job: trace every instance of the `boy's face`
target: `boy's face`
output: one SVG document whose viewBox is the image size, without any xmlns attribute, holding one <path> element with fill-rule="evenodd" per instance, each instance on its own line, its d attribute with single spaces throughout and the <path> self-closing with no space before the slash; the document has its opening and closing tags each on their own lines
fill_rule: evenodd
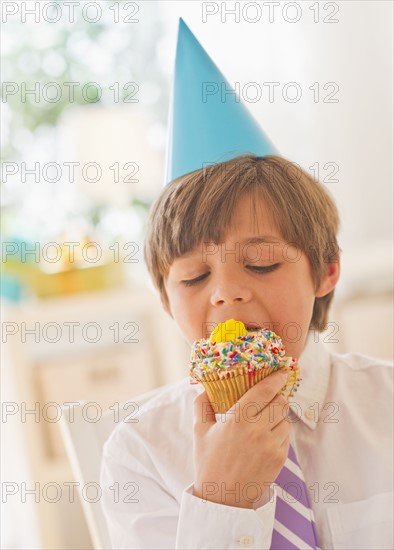
<svg viewBox="0 0 394 550">
<path fill-rule="evenodd" d="M 312 314 L 315 297 L 327 295 L 334 287 L 339 275 L 339 263 L 327 264 L 327 271 L 318 290 L 315 291 L 311 268 L 305 253 L 286 243 L 274 225 L 269 210 L 261 200 L 257 205 L 257 220 L 253 223 L 250 195 L 243 195 L 234 210 L 231 222 L 221 244 L 203 243 L 191 252 L 175 260 L 171 266 L 165 284 L 170 307 L 168 311 L 175 320 L 189 344 L 199 338 L 207 338 L 217 324 L 231 318 L 242 321 L 246 326 L 265 327 L 275 331 L 282 339 L 287 354 L 298 358 L 304 346 Z M 264 242 L 247 244 L 250 239 L 263 238 Z"/>
</svg>

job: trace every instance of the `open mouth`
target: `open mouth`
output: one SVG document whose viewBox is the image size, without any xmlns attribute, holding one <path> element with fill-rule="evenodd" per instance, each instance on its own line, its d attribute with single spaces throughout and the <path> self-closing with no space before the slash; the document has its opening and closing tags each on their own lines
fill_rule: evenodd
<svg viewBox="0 0 394 550">
<path fill-rule="evenodd" d="M 261 327 L 254 325 L 246 325 L 246 328 L 248 332 L 256 332 L 262 329 L 261 328 Z"/>
</svg>

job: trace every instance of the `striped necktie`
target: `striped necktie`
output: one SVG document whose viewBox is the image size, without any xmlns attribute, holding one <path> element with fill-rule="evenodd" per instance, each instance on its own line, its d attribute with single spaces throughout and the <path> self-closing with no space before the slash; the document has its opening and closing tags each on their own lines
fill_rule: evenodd
<svg viewBox="0 0 394 550">
<path fill-rule="evenodd" d="M 310 506 L 308 498 L 307 490 L 302 472 L 299 465 L 293 448 L 290 446 L 287 460 L 275 482 L 277 495 L 274 526 L 270 550 L 280 550 L 319 549 L 319 542 L 313 512 Z"/>
</svg>

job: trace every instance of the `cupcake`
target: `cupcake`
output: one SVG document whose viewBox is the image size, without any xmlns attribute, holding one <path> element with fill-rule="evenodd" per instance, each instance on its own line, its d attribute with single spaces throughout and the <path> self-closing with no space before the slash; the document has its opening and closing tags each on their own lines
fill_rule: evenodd
<svg viewBox="0 0 394 550">
<path fill-rule="evenodd" d="M 215 413 L 225 413 L 237 402 L 244 393 L 264 378 L 279 369 L 287 370 L 291 375 L 280 393 L 288 399 L 293 396 L 299 385 L 299 369 L 295 358 L 286 356 L 280 337 L 274 332 L 267 329 L 261 329 L 248 331 L 243 322 L 230 319 L 215 328 L 209 339 L 201 339 L 194 342 L 191 353 L 190 366 L 190 383 L 201 383 L 206 391 Z"/>
</svg>

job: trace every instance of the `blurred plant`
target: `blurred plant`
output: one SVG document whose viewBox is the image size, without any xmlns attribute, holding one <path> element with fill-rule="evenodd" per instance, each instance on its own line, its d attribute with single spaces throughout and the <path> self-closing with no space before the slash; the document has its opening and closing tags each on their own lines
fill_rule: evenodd
<svg viewBox="0 0 394 550">
<path fill-rule="evenodd" d="M 126 23 L 121 20 L 116 24 L 108 2 L 95 2 L 103 5 L 103 18 L 94 24 L 83 18 L 81 10 L 75 10 L 75 21 L 71 24 L 65 17 L 54 23 L 43 21 L 37 24 L 27 18 L 25 25 L 10 20 L 3 28 L 3 82 L 15 83 L 19 91 L 3 100 L 4 126 L 1 153 L 3 160 L 23 158 L 26 143 L 33 140 L 38 130 L 56 126 L 63 112 L 79 105 L 89 105 L 82 93 L 82 87 L 89 82 L 100 83 L 101 89 L 118 82 L 122 84 L 129 82 L 145 83 L 149 91 L 149 108 L 153 110 L 157 121 L 163 123 L 168 103 L 168 87 L 161 67 L 159 45 L 163 32 L 157 2 L 137 2 L 143 23 Z M 31 91 L 37 85 L 40 92 L 48 81 L 59 86 L 63 93 L 55 102 L 43 101 L 35 102 L 34 94 L 27 94 L 25 101 L 21 101 L 20 91 L 22 83 Z M 63 84 L 80 82 L 71 101 L 71 89 Z M 105 103 L 105 93 L 101 98 L 91 103 Z M 132 3 L 119 0 L 119 8 Z M 27 142 L 20 139 L 22 128 Z M 120 87 L 120 92 L 124 97 L 127 92 Z M 62 0 L 56 0 L 61 9 Z"/>
<path fill-rule="evenodd" d="M 56 160 L 59 150 L 57 128 L 63 114 L 82 105 L 88 109 L 92 106 L 114 104 L 114 83 L 119 83 L 120 100 L 117 106 L 124 107 L 122 94 L 130 93 L 130 89 L 122 90 L 125 83 L 134 82 L 143 87 L 143 93 L 139 95 L 139 105 L 129 104 L 130 109 L 144 107 L 153 113 L 156 128 L 165 129 L 168 102 L 168 77 L 163 70 L 161 43 L 164 33 L 160 11 L 156 2 L 129 2 L 122 0 L 116 2 L 99 1 L 94 3 L 102 6 L 102 18 L 94 24 L 83 18 L 81 9 L 75 11 L 75 20 L 71 23 L 66 16 L 53 23 L 42 20 L 35 24 L 34 16 L 26 17 L 26 23 L 11 20 L 3 26 L 2 42 L 3 58 L 2 82 L 15 84 L 19 91 L 2 99 L 3 123 L 1 147 L 2 160 L 9 162 L 25 162 L 30 167 L 44 155 L 52 161 Z M 69 230 L 101 235 L 105 241 L 125 235 L 141 236 L 150 202 L 132 197 L 127 204 L 117 207 L 96 203 L 86 197 L 76 185 L 70 186 L 68 182 L 25 184 L 17 176 L 13 181 L 1 182 L 2 189 L 1 200 L 3 219 L 1 226 L 3 238 L 17 236 L 22 239 L 28 237 L 42 242 Z M 119 23 L 114 23 L 114 11 L 110 8 L 117 4 L 120 12 L 132 4 L 138 4 L 137 23 L 126 23 L 121 16 Z M 86 83 L 98 83 L 103 93 L 98 101 L 87 102 L 81 91 Z M 53 103 L 42 97 L 43 86 L 52 82 L 63 93 Z M 22 84 L 29 91 L 39 87 L 39 102 L 29 92 L 23 101 L 21 93 Z M 70 101 L 70 89 L 64 83 L 76 83 L 74 97 Z M 55 0 L 61 9 L 62 0 Z"/>
</svg>

